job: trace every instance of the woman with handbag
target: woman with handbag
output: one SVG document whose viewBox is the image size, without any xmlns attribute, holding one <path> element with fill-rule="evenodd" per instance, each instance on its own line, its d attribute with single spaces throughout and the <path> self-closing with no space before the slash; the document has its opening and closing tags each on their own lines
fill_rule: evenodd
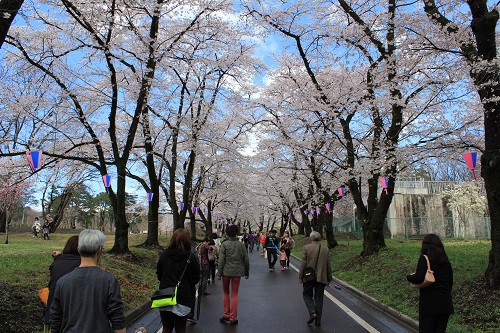
<svg viewBox="0 0 500 333">
<path fill-rule="evenodd" d="M 453 272 L 451 264 L 445 252 L 443 244 L 438 236 L 434 234 L 429 234 L 423 237 L 420 256 L 415 273 L 407 275 L 407 280 L 411 283 L 413 287 L 420 289 L 419 306 L 419 332 L 432 333 L 445 333 L 449 317 L 454 311 L 451 292 L 453 284 Z M 433 273 L 434 282 L 430 282 L 422 283 L 426 280 L 432 280 L 432 276 L 428 276 Z"/>
<path fill-rule="evenodd" d="M 176 295 L 176 304 L 159 308 L 164 333 L 171 333 L 175 330 L 176 333 L 182 333 L 186 332 L 186 327 L 187 317 L 195 300 L 196 294 L 196 285 L 200 279 L 200 266 L 196 254 L 191 251 L 191 238 L 189 232 L 185 229 L 177 229 L 173 234 L 168 248 L 162 253 L 158 262 L 156 274 L 160 283 L 159 290 L 177 286 Z"/>
</svg>

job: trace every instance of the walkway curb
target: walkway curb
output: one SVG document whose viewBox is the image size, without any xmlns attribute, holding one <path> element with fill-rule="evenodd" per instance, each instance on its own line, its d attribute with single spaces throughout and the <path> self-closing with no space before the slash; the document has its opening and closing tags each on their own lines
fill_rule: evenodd
<svg viewBox="0 0 500 333">
<path fill-rule="evenodd" d="M 396 318 L 408 326 L 415 329 L 418 333 L 418 328 L 419 326 L 417 321 L 410 317 L 400 312 L 381 302 L 369 295 L 350 285 L 344 281 L 338 279 L 333 276 L 333 282 L 338 284 L 344 288 L 357 295 L 365 300 L 369 303 Z"/>
<path fill-rule="evenodd" d="M 408 326 L 412 328 L 417 332 L 419 325 L 417 321 L 410 317 L 400 312 L 381 302 L 376 299 L 344 281 L 337 278 L 333 277 L 333 282 L 339 285 L 362 298 L 372 305 L 389 314 L 393 317 L 399 320 Z M 300 261 L 302 260 L 295 255 L 291 255 L 295 258 Z"/>
<path fill-rule="evenodd" d="M 125 313 L 125 320 L 126 326 L 128 326 L 134 321 L 140 317 L 149 310 L 150 310 L 151 306 L 151 301 L 149 301 L 144 303 L 137 308 L 133 309 L 130 310 Z"/>
</svg>

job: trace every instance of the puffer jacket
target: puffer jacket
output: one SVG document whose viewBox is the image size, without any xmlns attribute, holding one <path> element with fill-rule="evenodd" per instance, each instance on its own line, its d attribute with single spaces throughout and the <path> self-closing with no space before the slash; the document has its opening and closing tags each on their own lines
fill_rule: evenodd
<svg viewBox="0 0 500 333">
<path fill-rule="evenodd" d="M 248 254 L 246 250 L 245 245 L 239 241 L 236 237 L 231 237 L 224 241 L 221 245 L 219 253 L 219 257 L 217 277 L 220 278 L 222 275 L 227 276 L 237 276 L 241 277 L 244 276 L 249 277 L 249 261 Z"/>
</svg>

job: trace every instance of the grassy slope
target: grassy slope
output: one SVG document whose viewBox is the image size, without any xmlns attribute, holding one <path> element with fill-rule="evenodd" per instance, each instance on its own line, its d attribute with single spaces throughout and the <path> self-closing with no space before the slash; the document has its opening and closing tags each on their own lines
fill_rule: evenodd
<svg viewBox="0 0 500 333">
<path fill-rule="evenodd" d="M 62 249 L 70 234 L 53 234 L 50 241 L 35 239 L 29 233 L 11 234 L 8 245 L 3 244 L 5 239 L 0 239 L 0 303 L 2 307 L 0 314 L 0 331 L 30 333 L 41 331 L 41 306 L 37 297 L 37 290 L 47 285 L 49 279 L 48 268 L 52 260 L 50 254 L 53 249 Z M 363 260 L 358 258 L 362 245 L 362 241 L 342 239 L 342 235 L 336 235 L 340 245 L 332 251 L 332 259 L 334 275 L 361 290 L 407 315 L 417 319 L 418 291 L 410 287 L 406 281 L 405 275 L 414 270 L 420 249 L 420 241 L 406 241 L 386 240 L 387 247 L 377 255 Z M 448 332 L 458 333 L 467 332 L 500 332 L 500 291 L 485 290 L 483 275 L 491 243 L 487 241 L 473 241 L 445 240 L 445 247 L 454 268 L 455 285 L 453 290 L 456 314 L 451 319 Z M 144 241 L 145 235 L 131 235 L 129 243 L 133 255 L 128 257 L 117 257 L 106 254 L 102 257 L 101 267 L 117 276 L 121 284 L 122 295 L 126 309 L 131 309 L 146 301 L 157 286 L 154 271 L 159 252 L 134 247 Z M 301 253 L 300 246 L 309 242 L 307 237 L 297 236 L 294 254 L 300 257 Z M 107 249 L 113 246 L 113 236 L 108 234 Z M 167 239 L 162 235 L 160 242 L 162 246 L 167 246 Z"/>
<path fill-rule="evenodd" d="M 363 291 L 384 303 L 413 318 L 418 320 L 418 290 L 411 288 L 406 280 L 406 275 L 414 271 L 420 251 L 421 241 L 408 241 L 386 240 L 387 247 L 374 256 L 363 259 L 358 257 L 362 249 L 362 241 L 342 239 L 339 234 L 339 246 L 332 251 L 332 264 L 334 276 Z M 492 242 L 483 241 L 445 240 L 444 245 L 454 270 L 454 284 L 453 293 L 455 308 L 455 315 L 451 317 L 448 328 L 449 332 L 457 333 L 466 332 L 500 332 L 500 291 L 486 290 L 483 274 L 487 264 L 488 253 Z M 309 242 L 308 238 L 299 237 L 295 239 L 298 245 L 302 245 Z M 301 257 L 300 248 L 296 248 L 294 254 Z"/>
<path fill-rule="evenodd" d="M 9 245 L 4 245 L 5 239 L 0 239 L 0 303 L 2 307 L 0 314 L 0 332 L 34 333 L 42 331 L 42 307 L 36 292 L 47 285 L 49 280 L 49 273 L 48 269 L 52 261 L 50 254 L 52 250 L 62 250 L 70 234 L 52 234 L 50 241 L 45 241 L 41 238 L 35 239 L 28 233 L 9 235 Z M 102 258 L 100 266 L 115 275 L 121 283 L 121 290 L 126 310 L 134 308 L 146 301 L 157 286 L 155 270 L 159 254 L 154 250 L 150 250 L 134 247 L 145 240 L 145 235 L 130 235 L 129 242 L 132 255 L 125 257 L 118 257 L 106 254 Z M 105 248 L 111 249 L 113 243 L 113 236 L 109 234 Z M 165 237 L 161 237 L 160 242 L 162 246 L 168 245 Z"/>
</svg>

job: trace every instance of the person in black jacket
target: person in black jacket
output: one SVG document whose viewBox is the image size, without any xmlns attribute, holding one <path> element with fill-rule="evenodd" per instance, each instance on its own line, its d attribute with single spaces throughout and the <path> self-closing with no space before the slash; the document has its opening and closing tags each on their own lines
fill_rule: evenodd
<svg viewBox="0 0 500 333">
<path fill-rule="evenodd" d="M 453 272 L 451 264 L 445 252 L 444 247 L 439 237 L 434 234 L 428 234 L 423 238 L 420 256 L 415 273 L 407 276 L 407 280 L 412 283 L 417 284 L 423 282 L 427 271 L 427 262 L 424 255 L 428 255 L 431 269 L 434 272 L 435 282 L 425 287 L 420 289 L 419 306 L 419 333 L 445 333 L 450 314 L 454 313 L 451 290 L 453 285 Z"/>
<path fill-rule="evenodd" d="M 276 236 L 276 230 L 272 229 L 266 239 L 264 245 L 267 251 L 267 256 L 269 269 L 270 271 L 274 271 L 274 267 L 277 260 L 277 256 L 279 241 L 277 237 Z"/>
<path fill-rule="evenodd" d="M 58 280 L 63 276 L 69 273 L 79 266 L 81 261 L 78 251 L 78 244 L 79 236 L 75 235 L 70 237 L 66 243 L 62 252 L 58 251 L 53 251 L 52 256 L 54 260 L 49 269 L 50 272 L 49 291 L 47 306 L 44 310 L 44 332 L 49 332 L 50 328 L 50 309 L 53 302 L 55 288 Z"/>
<path fill-rule="evenodd" d="M 163 325 L 163 332 L 168 333 L 172 333 L 175 327 L 175 333 L 182 333 L 186 332 L 186 326 L 187 318 L 195 301 L 196 293 L 196 285 L 200 279 L 200 266 L 197 255 L 191 251 L 191 241 L 189 233 L 186 229 L 177 229 L 173 234 L 169 246 L 161 255 L 157 265 L 156 274 L 160 282 L 159 289 L 175 286 L 179 280 L 187 264 L 187 268 L 179 286 L 177 292 L 177 305 L 159 308 L 161 320 Z"/>
</svg>

